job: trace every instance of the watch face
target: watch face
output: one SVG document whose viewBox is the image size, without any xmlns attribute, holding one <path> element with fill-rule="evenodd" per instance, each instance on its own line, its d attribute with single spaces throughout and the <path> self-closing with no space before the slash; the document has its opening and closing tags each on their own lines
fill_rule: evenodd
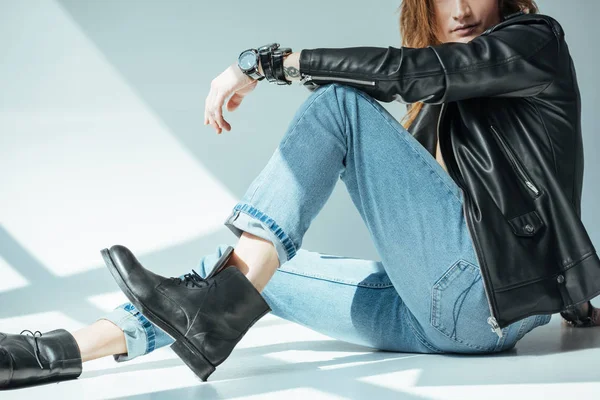
<svg viewBox="0 0 600 400">
<path fill-rule="evenodd" d="M 251 51 L 247 51 L 242 54 L 239 58 L 238 65 L 244 70 L 249 70 L 256 66 L 256 57 L 255 53 Z"/>
</svg>

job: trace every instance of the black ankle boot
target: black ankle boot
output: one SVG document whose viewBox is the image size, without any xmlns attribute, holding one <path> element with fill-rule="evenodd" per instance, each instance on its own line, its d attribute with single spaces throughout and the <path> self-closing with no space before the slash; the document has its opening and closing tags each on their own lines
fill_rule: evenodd
<svg viewBox="0 0 600 400">
<path fill-rule="evenodd" d="M 212 272 L 204 279 L 194 271 L 182 279 L 173 277 L 168 278 L 155 274 L 144 268 L 126 247 L 116 244 L 109 249 L 100 250 L 105 262 L 120 288 L 145 317 L 163 330 L 176 341 L 170 346 L 178 356 L 205 382 L 214 369 L 225 360 L 252 325 L 271 310 L 260 293 L 237 267 L 226 265 L 234 249 L 230 245 L 217 262 Z"/>
<path fill-rule="evenodd" d="M 82 361 L 79 348 L 73 336 L 67 331 L 62 328 L 45 333 L 23 330 L 20 335 L 0 333 L 0 389 L 34 385 L 50 382 L 77 378 L 82 373 Z M 23 334 L 23 332 L 30 333 L 31 335 Z"/>
</svg>

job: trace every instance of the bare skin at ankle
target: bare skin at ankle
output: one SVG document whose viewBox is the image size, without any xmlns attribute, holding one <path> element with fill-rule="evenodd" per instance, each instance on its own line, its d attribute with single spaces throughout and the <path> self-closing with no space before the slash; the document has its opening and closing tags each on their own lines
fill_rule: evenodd
<svg viewBox="0 0 600 400">
<path fill-rule="evenodd" d="M 279 266 L 278 256 L 274 246 L 271 242 L 249 233 L 243 232 L 226 266 L 232 265 L 240 270 L 260 293 L 267 284 Z M 72 333 L 79 346 L 83 362 L 89 361 L 115 354 L 127 354 L 125 336 L 122 330 L 110 321 L 101 319 L 86 327 Z"/>
<path fill-rule="evenodd" d="M 274 246 L 271 242 L 247 232 L 243 232 L 227 265 L 234 265 L 246 276 L 259 292 L 263 290 L 279 266 L 279 261 L 277 253 Z"/>
<path fill-rule="evenodd" d="M 123 354 L 127 352 L 125 338 L 123 331 L 113 323 L 107 320 L 101 319 L 88 326 L 81 329 L 73 333 L 80 350 L 83 362 L 89 361 L 106 356 L 116 354 Z"/>
</svg>

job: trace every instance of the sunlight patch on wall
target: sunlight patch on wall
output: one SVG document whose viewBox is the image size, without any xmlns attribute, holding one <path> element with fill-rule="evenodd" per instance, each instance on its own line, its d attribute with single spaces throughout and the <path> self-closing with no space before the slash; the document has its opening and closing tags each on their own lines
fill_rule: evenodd
<svg viewBox="0 0 600 400">
<path fill-rule="evenodd" d="M 41 333 L 61 328 L 69 331 L 73 331 L 81 328 L 85 325 L 59 311 L 52 311 L 50 312 L 36 313 L 7 318 L 0 319 L 0 332 L 19 334 L 22 330 L 27 329 L 34 331 L 39 330 Z"/>
<path fill-rule="evenodd" d="M 27 286 L 30 282 L 20 274 L 12 267 L 8 263 L 0 254 L 0 293 Z"/>
<path fill-rule="evenodd" d="M 104 266 L 99 250 L 117 244 L 125 245 L 137 254 L 160 250 L 223 229 L 223 222 L 236 201 L 226 188 L 177 141 L 167 127 L 137 95 L 119 73 L 62 9 L 54 2 L 39 2 L 32 8 L 21 2 L 14 2 L 0 17 L 0 46 L 3 50 L 0 73 L 2 77 L 0 103 L 0 179 L 0 221 L 17 241 L 55 275 L 64 276 Z"/>
<path fill-rule="evenodd" d="M 117 291 L 88 297 L 87 300 L 92 304 L 101 310 L 105 312 L 109 312 L 119 305 L 125 303 L 129 301 L 122 291 Z"/>
</svg>

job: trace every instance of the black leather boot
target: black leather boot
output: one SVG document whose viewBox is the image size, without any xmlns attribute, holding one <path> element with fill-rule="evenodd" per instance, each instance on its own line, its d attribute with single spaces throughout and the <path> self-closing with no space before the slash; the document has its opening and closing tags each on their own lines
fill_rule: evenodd
<svg viewBox="0 0 600 400">
<path fill-rule="evenodd" d="M 4 389 L 34 385 L 50 382 L 77 378 L 82 373 L 82 361 L 79 348 L 73 336 L 67 331 L 62 328 L 44 333 L 25 330 L 18 334 L 10 334 L 0 333 L 0 389 Z M 25 332 L 32 335 L 23 334 Z"/>
<path fill-rule="evenodd" d="M 129 249 L 121 245 L 115 245 L 108 249 L 100 250 L 105 262 L 122 291 L 147 319 L 162 329 L 176 341 L 170 346 L 174 351 L 201 380 L 205 381 L 228 356 L 250 327 L 271 310 L 261 294 L 238 268 L 227 263 L 234 249 L 230 245 L 217 261 L 213 271 L 204 279 L 193 270 L 182 279 L 175 277 L 164 277 L 153 273 L 143 267 Z"/>
</svg>

